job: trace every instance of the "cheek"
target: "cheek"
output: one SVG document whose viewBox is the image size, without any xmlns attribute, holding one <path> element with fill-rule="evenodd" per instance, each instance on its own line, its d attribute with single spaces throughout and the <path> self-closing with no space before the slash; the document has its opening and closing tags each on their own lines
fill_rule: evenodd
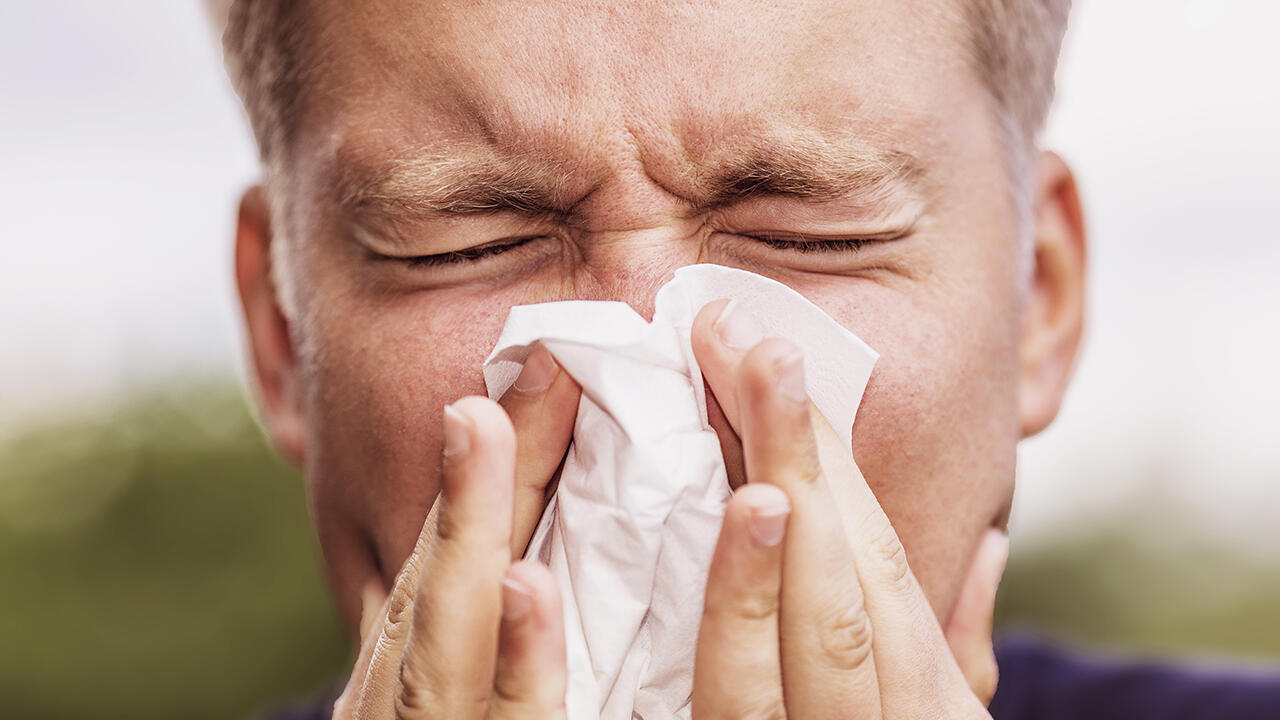
<svg viewBox="0 0 1280 720">
<path fill-rule="evenodd" d="M 811 298 L 881 353 L 863 400 L 853 432 L 853 451 L 858 464 L 901 537 L 914 571 L 939 614 L 951 606 L 981 532 L 1004 513 L 1011 497 L 1018 432 L 1016 406 L 1018 299 L 1014 277 L 1001 269 L 974 274 L 955 274 L 956 280 L 934 275 L 929 281 L 882 284 L 864 280 L 843 280 L 807 291 Z"/>
<path fill-rule="evenodd" d="M 397 565 L 410 551 L 439 487 L 442 406 L 466 395 L 486 394 L 480 366 L 500 333 L 508 308 L 523 301 L 518 297 L 501 293 L 481 296 L 441 293 L 420 293 L 377 303 L 347 295 L 315 315 L 325 320 L 312 326 L 309 346 L 323 349 L 304 360 L 309 429 L 307 463 L 318 528 L 352 527 L 387 565 Z M 384 578 L 395 574 L 396 567 L 382 568 Z"/>
</svg>

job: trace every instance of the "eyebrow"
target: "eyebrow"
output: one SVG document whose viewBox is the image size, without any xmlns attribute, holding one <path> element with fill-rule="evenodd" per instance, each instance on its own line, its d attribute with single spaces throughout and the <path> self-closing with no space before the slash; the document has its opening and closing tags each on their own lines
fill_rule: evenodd
<svg viewBox="0 0 1280 720">
<path fill-rule="evenodd" d="M 339 202 L 355 215 L 377 218 L 452 216 L 509 211 L 530 215 L 564 214 L 587 194 L 582 189 L 600 184 L 575 173 L 571 163 L 533 158 L 506 158 L 484 150 L 451 154 L 424 154 L 383 164 L 374 172 L 339 173 L 347 178 L 339 183 Z M 788 196 L 816 202 L 848 200 L 852 205 L 869 207 L 881 204 L 897 190 L 918 190 L 923 170 L 917 158 L 903 151 L 817 141 L 802 141 L 783 144 L 755 145 L 733 151 L 727 148 L 689 164 L 677 187 L 664 188 L 700 207 L 714 207 L 762 196 Z"/>
<path fill-rule="evenodd" d="M 888 150 L 863 144 L 845 144 L 816 141 L 795 141 L 782 145 L 757 146 L 744 153 L 734 154 L 715 164 L 702 192 L 710 204 L 720 204 L 762 195 L 790 196 L 818 202 L 845 200 L 861 205 L 874 205 L 896 190 L 918 190 L 923 173 L 923 166 L 912 154 L 899 150 Z"/>
<path fill-rule="evenodd" d="M 482 153 L 426 154 L 387 163 L 374 173 L 353 173 L 364 176 L 361 180 L 340 182 L 340 203 L 357 214 L 371 214 L 395 217 L 437 214 L 454 215 L 476 214 L 507 210 L 531 214 L 545 213 L 562 203 L 565 189 L 572 180 L 571 172 L 527 159 L 504 159 Z"/>
</svg>

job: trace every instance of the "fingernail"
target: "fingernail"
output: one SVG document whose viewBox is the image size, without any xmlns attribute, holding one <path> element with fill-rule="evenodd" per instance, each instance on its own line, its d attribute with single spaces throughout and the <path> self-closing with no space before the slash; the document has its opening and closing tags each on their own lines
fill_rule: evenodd
<svg viewBox="0 0 1280 720">
<path fill-rule="evenodd" d="M 805 403 L 808 399 L 805 380 L 803 355 L 797 352 L 779 362 L 778 377 L 779 388 L 784 396 L 798 403 Z"/>
<path fill-rule="evenodd" d="M 749 532 L 758 543 L 766 547 L 773 547 L 780 543 L 784 536 L 787 522 L 791 509 L 789 504 L 778 505 L 754 509 L 749 517 L 747 526 Z"/>
<path fill-rule="evenodd" d="M 446 457 L 465 453 L 470 449 L 471 441 L 471 424 L 468 418 L 452 405 L 446 405 L 444 409 L 444 447 L 443 452 Z"/>
<path fill-rule="evenodd" d="M 542 392 L 550 386 L 559 372 L 559 367 L 549 352 L 540 344 L 530 355 L 514 384 L 516 390 L 527 393 Z"/>
<path fill-rule="evenodd" d="M 731 349 L 742 350 L 751 349 L 763 339 L 763 333 L 753 317 L 739 306 L 736 300 L 730 300 L 713 324 L 722 342 Z"/>
<path fill-rule="evenodd" d="M 520 582 L 509 577 L 504 577 L 502 581 L 502 616 L 504 620 L 511 621 L 518 620 L 528 614 L 534 604 L 531 590 Z"/>
</svg>

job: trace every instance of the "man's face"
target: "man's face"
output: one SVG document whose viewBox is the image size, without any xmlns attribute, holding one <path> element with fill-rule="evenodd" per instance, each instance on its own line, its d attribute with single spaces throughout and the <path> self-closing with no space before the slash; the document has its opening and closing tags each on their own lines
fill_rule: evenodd
<svg viewBox="0 0 1280 720">
<path fill-rule="evenodd" d="M 389 580 L 409 553 L 438 488 L 441 406 L 464 395 L 485 393 L 480 368 L 512 305 L 570 299 L 622 300 L 648 314 L 655 291 L 681 266 L 704 261 L 739 267 L 782 281 L 807 297 L 881 353 L 852 433 L 855 459 L 896 527 L 934 609 L 948 611 L 982 530 L 1001 521 L 1011 499 L 1016 444 L 1020 436 L 1018 363 L 1031 268 L 1005 146 L 991 102 L 965 59 L 965 33 L 958 9 L 937 2 L 857 0 L 812 4 L 737 2 L 423 3 L 322 3 L 310 21 L 316 59 L 281 191 L 282 261 L 301 435 L 294 452 L 305 461 L 318 531 L 345 610 L 357 608 L 356 589 L 374 572 Z"/>
</svg>

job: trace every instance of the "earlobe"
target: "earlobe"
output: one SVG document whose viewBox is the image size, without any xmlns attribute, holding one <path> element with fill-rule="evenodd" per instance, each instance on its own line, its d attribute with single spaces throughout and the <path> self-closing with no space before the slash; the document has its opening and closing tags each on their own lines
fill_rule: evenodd
<svg viewBox="0 0 1280 720">
<path fill-rule="evenodd" d="M 296 360 L 288 323 L 277 294 L 271 266 L 271 249 L 272 235 L 269 206 L 264 189 L 255 185 L 244 193 L 239 207 L 235 245 L 235 275 L 245 323 L 247 344 L 250 355 L 250 374 L 262 420 L 276 448 L 294 463 L 303 464 L 305 435 L 301 399 L 298 389 Z"/>
<path fill-rule="evenodd" d="M 1048 426 L 1059 410 L 1080 346 L 1083 330 L 1087 248 L 1082 209 L 1073 174 L 1064 161 L 1054 153 L 1044 151 L 1038 160 L 1035 208 L 1034 255 L 1020 350 L 1019 409 L 1022 436 L 1032 436 Z"/>
</svg>

